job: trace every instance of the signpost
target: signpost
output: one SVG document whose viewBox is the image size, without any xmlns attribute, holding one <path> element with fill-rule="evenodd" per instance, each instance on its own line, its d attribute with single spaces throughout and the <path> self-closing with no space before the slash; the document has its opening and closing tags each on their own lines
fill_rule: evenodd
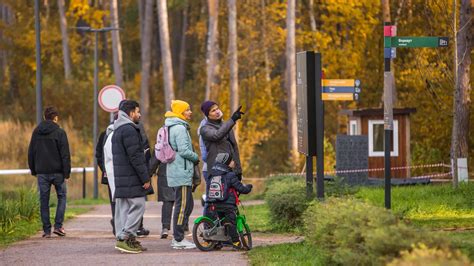
<svg viewBox="0 0 474 266">
<path fill-rule="evenodd" d="M 307 195 L 308 198 L 312 197 L 313 187 L 313 164 L 312 159 L 316 154 L 316 182 L 317 198 L 324 199 L 324 106 L 323 101 L 328 100 L 359 100 L 360 86 L 360 81 L 352 79 L 322 79 L 321 54 L 310 51 L 305 51 L 296 54 L 297 78 L 297 118 L 298 140 L 298 151 L 306 156 L 306 173 Z"/>
<path fill-rule="evenodd" d="M 449 44 L 449 37 L 396 37 L 398 29 L 387 21 L 384 26 L 384 98 L 383 96 L 384 104 L 384 168 L 385 190 L 385 207 L 390 210 L 391 206 L 391 172 L 390 159 L 391 143 L 393 127 L 393 88 L 395 81 L 393 73 L 391 71 L 391 59 L 396 58 L 396 47 L 405 48 L 434 47 L 434 48 L 443 47 L 447 47 Z"/>
</svg>

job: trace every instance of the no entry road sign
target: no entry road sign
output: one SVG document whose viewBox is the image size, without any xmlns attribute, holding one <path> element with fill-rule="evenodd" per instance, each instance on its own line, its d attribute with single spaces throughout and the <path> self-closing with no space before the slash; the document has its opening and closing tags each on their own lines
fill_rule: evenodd
<svg viewBox="0 0 474 266">
<path fill-rule="evenodd" d="M 99 104 L 104 111 L 109 112 L 114 112 L 118 111 L 119 103 L 123 100 L 125 99 L 125 94 L 124 92 L 119 86 L 115 85 L 108 85 L 101 89 L 99 93 L 99 97 L 98 98 Z"/>
</svg>

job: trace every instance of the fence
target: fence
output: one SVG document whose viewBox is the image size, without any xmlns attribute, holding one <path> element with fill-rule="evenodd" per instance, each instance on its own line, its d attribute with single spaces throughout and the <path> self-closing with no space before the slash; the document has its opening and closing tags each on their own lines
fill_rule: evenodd
<svg viewBox="0 0 474 266">
<path fill-rule="evenodd" d="M 95 171 L 93 167 L 74 167 L 76 168 L 71 168 L 71 173 L 81 173 L 82 175 L 82 198 L 86 198 L 86 192 L 87 188 L 86 181 L 86 173 Z M 11 169 L 9 170 L 0 170 L 0 176 L 5 175 L 31 175 L 31 173 L 29 169 Z"/>
</svg>

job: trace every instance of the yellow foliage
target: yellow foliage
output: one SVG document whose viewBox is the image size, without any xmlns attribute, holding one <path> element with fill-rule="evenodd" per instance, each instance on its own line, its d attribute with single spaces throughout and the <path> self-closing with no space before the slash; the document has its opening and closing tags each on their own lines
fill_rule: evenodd
<svg viewBox="0 0 474 266">
<path fill-rule="evenodd" d="M 426 265 L 435 266 L 470 266 L 474 265 L 474 264 L 469 261 L 469 259 L 458 250 L 451 251 L 451 250 L 438 249 L 434 248 L 429 248 L 424 244 L 413 245 L 413 250 L 409 251 L 401 251 L 401 258 L 398 258 L 387 264 L 389 266 L 422 266 Z"/>
</svg>

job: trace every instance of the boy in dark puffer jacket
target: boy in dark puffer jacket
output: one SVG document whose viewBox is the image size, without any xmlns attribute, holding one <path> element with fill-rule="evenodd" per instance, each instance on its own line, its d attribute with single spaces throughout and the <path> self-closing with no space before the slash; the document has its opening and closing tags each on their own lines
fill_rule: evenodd
<svg viewBox="0 0 474 266">
<path fill-rule="evenodd" d="M 251 184 L 244 185 L 239 180 L 237 176 L 232 170 L 235 166 L 235 163 L 229 153 L 219 153 L 216 157 L 215 163 L 210 171 L 209 180 L 206 185 L 207 187 L 207 192 L 206 196 L 209 203 L 215 207 L 210 209 L 214 209 L 214 215 L 224 216 L 228 226 L 229 234 L 232 240 L 233 248 L 236 249 L 241 249 L 241 245 L 236 228 L 236 216 L 237 202 L 238 198 L 237 193 L 247 194 L 251 192 L 252 188 Z"/>
</svg>

